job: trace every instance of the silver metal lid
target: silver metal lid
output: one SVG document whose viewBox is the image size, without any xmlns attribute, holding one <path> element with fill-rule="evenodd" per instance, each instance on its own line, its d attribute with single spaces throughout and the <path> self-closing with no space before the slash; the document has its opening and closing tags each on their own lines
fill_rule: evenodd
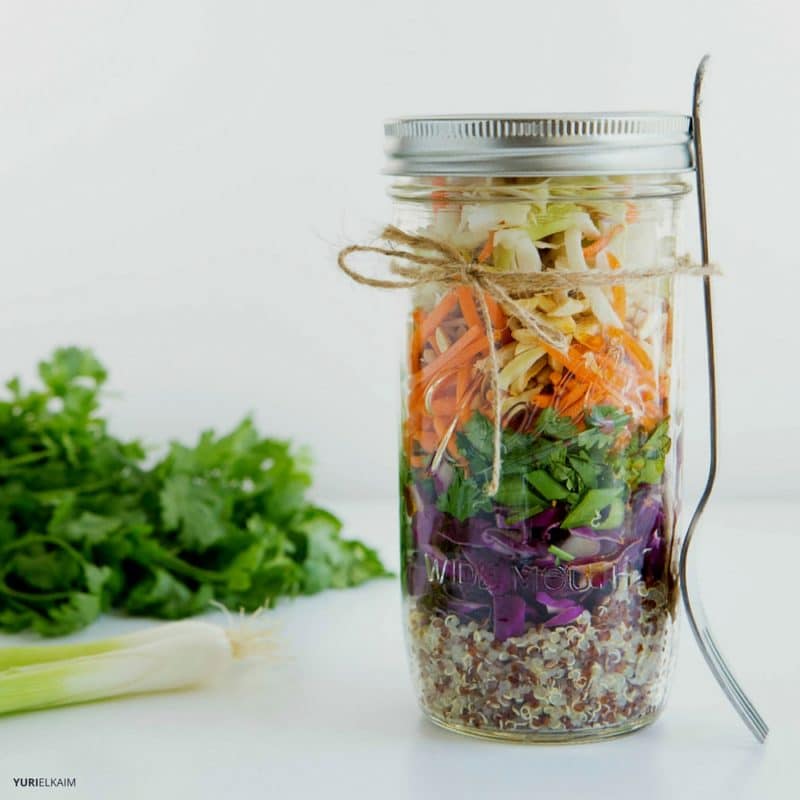
<svg viewBox="0 0 800 800">
<path fill-rule="evenodd" d="M 452 116 L 399 118 L 385 122 L 387 173 L 393 175 L 458 175 L 525 176 L 598 175 L 687 172 L 694 168 L 691 118 L 677 113 L 576 113 L 511 116 Z"/>
</svg>

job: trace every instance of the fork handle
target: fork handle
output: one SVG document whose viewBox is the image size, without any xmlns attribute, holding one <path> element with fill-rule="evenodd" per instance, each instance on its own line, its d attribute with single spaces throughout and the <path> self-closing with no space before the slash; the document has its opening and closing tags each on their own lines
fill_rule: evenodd
<svg viewBox="0 0 800 800">
<path fill-rule="evenodd" d="M 708 391 L 709 443 L 709 469 L 704 489 L 693 513 L 681 546 L 679 558 L 679 582 L 682 599 L 691 629 L 709 668 L 731 703 L 760 744 L 765 741 L 769 731 L 767 724 L 747 696 L 734 676 L 713 637 L 701 598 L 696 570 L 688 565 L 688 554 L 691 542 L 714 487 L 718 461 L 718 425 L 716 367 L 711 279 L 704 275 L 703 283 Z M 693 134 L 695 150 L 697 193 L 702 259 L 704 266 L 710 263 L 708 228 L 700 112 L 702 84 L 709 56 L 705 55 L 700 63 L 695 76 L 693 106 Z"/>
</svg>

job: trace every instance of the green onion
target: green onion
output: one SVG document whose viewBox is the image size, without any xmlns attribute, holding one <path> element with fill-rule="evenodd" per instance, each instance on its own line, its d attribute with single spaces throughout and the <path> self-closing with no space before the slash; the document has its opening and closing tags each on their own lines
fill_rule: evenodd
<svg viewBox="0 0 800 800">
<path fill-rule="evenodd" d="M 574 560 L 575 556 L 572 554 L 554 545 L 550 545 L 547 550 L 558 558 L 565 561 L 569 561 Z"/>
<path fill-rule="evenodd" d="M 131 694 L 165 691 L 201 685 L 218 676 L 237 659 L 265 653 L 272 649 L 269 632 L 242 627 L 226 629 L 214 624 L 198 621 L 182 621 L 169 623 L 131 634 L 92 642 L 70 645 L 13 647 L 0 649 L 0 714 L 55 707 Z"/>
</svg>

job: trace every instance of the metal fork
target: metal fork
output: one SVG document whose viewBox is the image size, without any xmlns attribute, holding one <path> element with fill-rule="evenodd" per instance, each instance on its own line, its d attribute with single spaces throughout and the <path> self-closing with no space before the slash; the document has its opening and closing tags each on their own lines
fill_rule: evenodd
<svg viewBox="0 0 800 800">
<path fill-rule="evenodd" d="M 704 489 L 689 523 L 681 548 L 679 558 L 680 589 L 690 626 L 707 664 L 733 706 L 758 741 L 764 743 L 769 731 L 768 726 L 736 680 L 713 638 L 699 592 L 699 583 L 694 563 L 690 566 L 688 562 L 689 549 L 700 519 L 712 492 L 716 476 L 718 456 L 718 432 L 716 368 L 712 308 L 712 294 L 710 276 L 703 276 L 709 410 L 709 471 Z M 693 131 L 695 148 L 697 193 L 703 265 L 710 264 L 704 169 L 700 113 L 702 85 L 709 56 L 705 55 L 699 65 L 695 76 L 693 104 Z"/>
</svg>

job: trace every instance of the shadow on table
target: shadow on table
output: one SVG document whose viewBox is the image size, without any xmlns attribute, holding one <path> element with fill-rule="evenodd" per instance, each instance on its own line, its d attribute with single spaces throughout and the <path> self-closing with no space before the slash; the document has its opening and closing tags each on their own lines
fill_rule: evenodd
<svg viewBox="0 0 800 800">
<path fill-rule="evenodd" d="M 437 793 L 469 793 L 469 797 L 546 797 L 551 792 L 585 797 L 596 796 L 598 791 L 617 800 L 630 797 L 639 800 L 664 800 L 747 796 L 747 786 L 753 783 L 764 767 L 765 749 L 748 740 L 746 733 L 732 725 L 725 729 L 697 726 L 683 730 L 670 729 L 660 723 L 627 736 L 589 744 L 537 745 L 489 741 L 449 732 L 420 717 L 405 768 L 409 796 L 423 797 Z"/>
</svg>

